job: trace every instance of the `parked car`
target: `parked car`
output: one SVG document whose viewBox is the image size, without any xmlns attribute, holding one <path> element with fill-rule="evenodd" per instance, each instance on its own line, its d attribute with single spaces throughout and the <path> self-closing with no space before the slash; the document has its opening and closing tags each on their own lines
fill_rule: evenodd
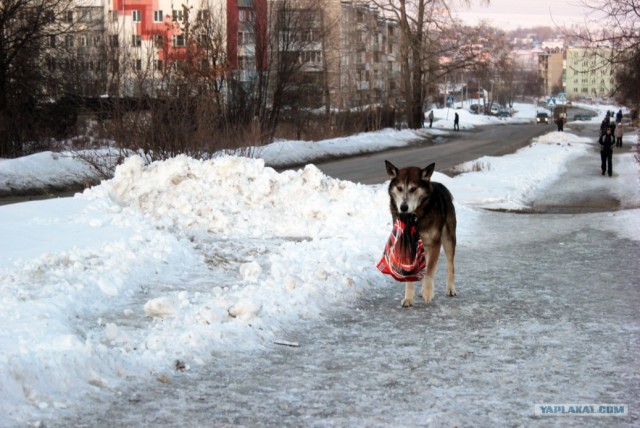
<svg viewBox="0 0 640 428">
<path fill-rule="evenodd" d="M 591 115 L 587 114 L 575 114 L 573 117 L 574 120 L 581 120 L 586 121 L 591 120 Z"/>
<path fill-rule="evenodd" d="M 506 118 L 511 117 L 511 113 L 507 110 L 500 110 L 497 115 L 500 118 Z"/>
<path fill-rule="evenodd" d="M 549 122 L 549 118 L 548 113 L 544 112 L 538 112 L 536 118 L 536 124 L 543 124 L 541 123 L 548 124 Z"/>
</svg>

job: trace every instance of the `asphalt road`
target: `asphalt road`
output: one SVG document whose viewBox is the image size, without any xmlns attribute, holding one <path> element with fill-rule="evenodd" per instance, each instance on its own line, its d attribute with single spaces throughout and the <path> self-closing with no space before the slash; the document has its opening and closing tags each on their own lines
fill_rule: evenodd
<svg viewBox="0 0 640 428">
<path fill-rule="evenodd" d="M 522 124 L 518 125 L 511 125 L 478 127 L 472 130 L 453 132 L 449 136 L 441 137 L 437 143 L 426 141 L 420 144 L 401 149 L 393 150 L 362 156 L 329 161 L 315 164 L 318 168 L 331 177 L 366 184 L 376 184 L 384 182 L 388 179 L 383 161 L 388 160 L 399 167 L 412 166 L 425 167 L 432 162 L 436 162 L 436 171 L 450 173 L 450 169 L 456 165 L 485 156 L 498 156 L 510 153 L 529 144 L 531 139 L 556 129 L 553 125 Z"/>
</svg>

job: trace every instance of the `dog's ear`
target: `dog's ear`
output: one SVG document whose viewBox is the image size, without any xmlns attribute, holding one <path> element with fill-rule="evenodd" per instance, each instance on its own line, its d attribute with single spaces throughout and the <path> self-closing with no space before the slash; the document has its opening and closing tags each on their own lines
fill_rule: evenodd
<svg viewBox="0 0 640 428">
<path fill-rule="evenodd" d="M 399 171 L 397 167 L 396 167 L 391 163 L 390 162 L 385 160 L 386 170 L 390 179 L 393 179 L 397 176 Z"/>
<path fill-rule="evenodd" d="M 422 180 L 427 181 L 429 181 L 435 168 L 435 163 L 432 163 L 422 170 Z"/>
</svg>

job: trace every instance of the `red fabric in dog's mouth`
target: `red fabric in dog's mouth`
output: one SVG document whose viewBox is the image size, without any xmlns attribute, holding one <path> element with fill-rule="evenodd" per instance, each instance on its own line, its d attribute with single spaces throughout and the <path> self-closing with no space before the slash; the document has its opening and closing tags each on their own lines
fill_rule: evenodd
<svg viewBox="0 0 640 428">
<path fill-rule="evenodd" d="M 426 264 L 423 245 L 418 230 L 418 219 L 414 214 L 402 215 L 394 221 L 393 229 L 385 247 L 383 255 L 380 261 L 378 262 L 377 267 L 383 274 L 391 275 L 395 280 L 403 282 L 413 282 L 421 280 L 426 272 Z"/>
</svg>

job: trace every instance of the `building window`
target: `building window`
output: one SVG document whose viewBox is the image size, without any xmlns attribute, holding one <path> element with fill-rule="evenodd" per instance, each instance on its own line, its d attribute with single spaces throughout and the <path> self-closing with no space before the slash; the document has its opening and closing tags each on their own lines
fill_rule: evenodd
<svg viewBox="0 0 640 428">
<path fill-rule="evenodd" d="M 141 11 L 139 10 L 132 10 L 132 18 L 133 22 L 140 22 L 142 21 L 141 16 Z"/>
<path fill-rule="evenodd" d="M 183 11 L 181 10 L 173 10 L 172 17 L 173 15 L 173 21 L 182 21 L 183 19 Z"/>
<path fill-rule="evenodd" d="M 173 43 L 175 47 L 184 47 L 185 45 L 185 36 L 183 35 L 177 35 L 173 37 Z"/>
<path fill-rule="evenodd" d="M 204 22 L 209 20 L 209 10 L 205 9 L 201 10 L 199 10 L 197 14 L 197 19 Z"/>
<path fill-rule="evenodd" d="M 88 43 L 87 41 L 87 37 L 85 36 L 80 36 L 80 46 L 83 47 L 87 47 Z"/>
<path fill-rule="evenodd" d="M 155 69 L 158 71 L 162 71 L 164 66 L 163 60 L 158 59 L 158 60 L 155 61 Z"/>
<path fill-rule="evenodd" d="M 74 39 L 72 35 L 66 35 L 65 38 L 65 47 L 69 48 L 74 46 Z"/>
<path fill-rule="evenodd" d="M 300 62 L 303 63 L 316 64 L 320 64 L 322 56 L 320 51 L 303 51 L 305 52 L 301 52 L 300 58 Z"/>
<path fill-rule="evenodd" d="M 55 47 L 56 45 L 56 37 L 55 35 L 51 35 L 49 38 L 49 41 L 50 47 Z"/>
<path fill-rule="evenodd" d="M 255 22 L 255 13 L 253 10 L 249 9 L 240 9 L 239 12 L 239 16 L 238 18 L 240 22 Z"/>
<path fill-rule="evenodd" d="M 141 35 L 132 35 L 132 46 L 137 47 L 141 47 Z"/>
<path fill-rule="evenodd" d="M 111 35 L 110 38 L 110 46 L 113 47 L 118 47 L 119 45 L 119 40 L 118 35 Z"/>
<path fill-rule="evenodd" d="M 161 34 L 155 34 L 153 37 L 154 42 L 154 46 L 157 48 L 162 48 L 164 45 L 164 36 Z"/>
<path fill-rule="evenodd" d="M 154 13 L 154 22 L 162 22 L 163 20 L 163 14 L 162 10 L 155 10 Z"/>
<path fill-rule="evenodd" d="M 254 71 L 255 69 L 255 61 L 253 57 L 242 56 L 238 56 L 238 69 L 241 70 L 247 70 Z"/>
<path fill-rule="evenodd" d="M 95 35 L 93 39 L 94 43 L 94 46 L 97 47 L 101 46 L 102 44 L 102 37 L 98 35 L 96 37 Z"/>
<path fill-rule="evenodd" d="M 134 65 L 136 71 L 141 71 L 142 69 L 142 60 L 140 59 L 136 59 Z"/>
<path fill-rule="evenodd" d="M 117 22 L 118 20 L 119 15 L 117 10 L 112 10 L 110 13 L 111 21 L 113 22 Z"/>
<path fill-rule="evenodd" d="M 69 23 L 73 23 L 73 11 L 67 11 L 65 17 L 65 22 Z"/>
</svg>

